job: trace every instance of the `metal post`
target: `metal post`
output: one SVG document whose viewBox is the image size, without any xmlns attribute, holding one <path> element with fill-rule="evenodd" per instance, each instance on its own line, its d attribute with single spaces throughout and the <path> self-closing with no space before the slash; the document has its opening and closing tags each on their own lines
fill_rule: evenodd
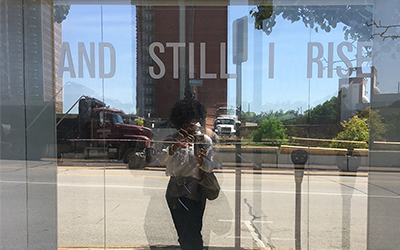
<svg viewBox="0 0 400 250">
<path fill-rule="evenodd" d="M 183 99 L 185 95 L 186 79 L 186 48 L 179 48 L 179 67 L 180 73 L 179 71 L 180 93 L 180 99 Z M 182 43 L 186 43 L 186 6 L 182 4 L 179 8 L 179 42 Z"/>
<path fill-rule="evenodd" d="M 239 122 L 241 118 L 242 94 L 242 63 L 247 61 L 247 27 L 248 19 L 246 15 L 244 17 L 237 19 L 233 22 L 233 63 L 236 64 L 236 106 L 237 118 Z M 235 249 L 240 249 L 241 225 L 241 157 L 241 149 L 240 128 L 240 124 L 236 129 L 236 167 L 235 174 L 236 172 L 235 185 Z"/>
<path fill-rule="evenodd" d="M 295 249 L 297 250 L 301 250 L 301 185 L 303 180 L 304 170 L 304 165 L 295 165 L 295 180 L 296 186 L 295 207 Z"/>
<path fill-rule="evenodd" d="M 235 149 L 236 147 L 236 158 L 235 181 L 235 249 L 240 249 L 241 244 L 240 240 L 241 234 L 241 165 L 241 156 L 240 158 L 241 152 L 240 127 L 240 125 L 236 129 L 236 135 L 237 139 Z M 236 63 L 236 72 L 237 76 L 236 81 L 236 91 L 237 99 L 236 97 L 237 115 L 238 119 L 240 122 L 241 114 L 241 93 L 242 89 L 241 78 L 241 63 Z"/>
<path fill-rule="evenodd" d="M 351 199 L 353 194 L 354 188 L 354 182 L 350 182 L 345 178 L 348 176 L 340 174 L 340 182 L 341 182 L 340 186 L 342 197 L 342 249 L 345 250 L 350 250 L 351 248 L 351 240 L 350 242 L 351 236 Z M 346 182 L 346 185 L 345 185 L 341 183 Z"/>
<path fill-rule="evenodd" d="M 291 159 L 294 165 L 294 174 L 296 186 L 295 207 L 295 250 L 301 250 L 301 185 L 303 180 L 305 163 L 307 162 L 308 158 L 308 152 L 304 149 L 294 149 L 291 155 Z"/>
<path fill-rule="evenodd" d="M 241 243 L 241 192 L 241 171 L 239 163 L 236 167 L 235 174 L 235 249 L 240 249 Z"/>
</svg>

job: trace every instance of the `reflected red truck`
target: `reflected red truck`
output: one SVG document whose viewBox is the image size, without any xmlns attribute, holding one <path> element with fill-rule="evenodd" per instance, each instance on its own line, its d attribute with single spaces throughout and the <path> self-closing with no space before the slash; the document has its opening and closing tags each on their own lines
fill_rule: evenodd
<svg viewBox="0 0 400 250">
<path fill-rule="evenodd" d="M 84 158 L 104 158 L 121 160 L 125 163 L 129 163 L 128 168 L 142 169 L 150 162 L 154 152 L 152 145 L 152 130 L 146 127 L 130 124 L 126 124 L 122 118 L 123 112 L 117 109 L 107 107 L 105 103 L 97 99 L 86 96 L 82 96 L 70 109 L 69 112 L 79 102 L 79 114 L 57 114 L 57 139 L 58 143 L 57 154 L 61 158 L 64 154 L 73 153 L 83 154 Z"/>
</svg>

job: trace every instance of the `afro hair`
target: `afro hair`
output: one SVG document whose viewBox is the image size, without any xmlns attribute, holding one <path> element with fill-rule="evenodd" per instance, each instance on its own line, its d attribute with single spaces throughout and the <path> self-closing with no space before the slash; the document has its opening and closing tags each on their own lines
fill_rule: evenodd
<svg viewBox="0 0 400 250">
<path fill-rule="evenodd" d="M 206 115 L 206 109 L 204 105 L 200 102 L 194 99 L 184 99 L 175 103 L 172 107 L 170 113 L 170 120 L 173 126 L 178 129 L 182 128 L 183 124 L 190 122 L 200 122 L 204 126 Z"/>
</svg>

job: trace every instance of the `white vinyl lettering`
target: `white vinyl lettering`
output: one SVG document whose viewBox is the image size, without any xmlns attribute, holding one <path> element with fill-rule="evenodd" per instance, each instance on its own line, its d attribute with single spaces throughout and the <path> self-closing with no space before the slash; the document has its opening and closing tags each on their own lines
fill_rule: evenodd
<svg viewBox="0 0 400 250">
<path fill-rule="evenodd" d="M 189 77 L 190 79 L 194 79 L 194 43 L 189 43 Z"/>
<path fill-rule="evenodd" d="M 227 60 L 226 53 L 226 43 L 221 43 L 220 46 L 220 78 L 223 79 L 232 78 L 236 78 L 236 74 L 227 74 L 226 64 Z"/>
<path fill-rule="evenodd" d="M 308 45 L 308 54 L 307 63 L 307 78 L 312 78 L 312 64 L 315 63 L 317 64 L 318 68 L 318 78 L 322 78 L 323 76 L 323 65 L 321 59 L 323 55 L 323 47 L 321 43 L 317 42 L 309 42 Z M 316 47 L 318 51 L 317 56 L 315 57 L 313 57 L 313 47 Z"/>
<path fill-rule="evenodd" d="M 90 59 L 89 59 L 85 46 L 83 42 L 78 42 L 78 74 L 79 78 L 83 78 L 83 58 L 84 58 L 91 78 L 95 78 L 95 46 L 94 42 L 90 42 Z"/>
<path fill-rule="evenodd" d="M 200 43 L 200 77 L 203 79 L 216 79 L 217 75 L 214 73 L 206 73 L 206 44 L 204 43 Z"/>
<path fill-rule="evenodd" d="M 342 67 L 340 66 L 338 66 L 336 67 L 337 75 L 342 78 L 349 77 L 352 73 L 353 67 L 350 60 L 349 60 L 343 52 L 343 47 L 347 47 L 348 52 L 352 52 L 353 51 L 352 44 L 349 42 L 343 42 L 338 45 L 337 50 L 339 58 L 343 61 L 348 69 L 347 73 L 343 73 L 342 71 Z"/>
<path fill-rule="evenodd" d="M 274 78 L 274 56 L 275 58 L 274 49 L 274 43 L 269 43 L 269 77 L 270 79 Z"/>
<path fill-rule="evenodd" d="M 67 42 L 63 42 L 61 51 L 61 55 L 59 63 L 59 67 L 57 76 L 62 79 L 64 71 L 68 71 L 70 73 L 70 77 L 72 78 L 76 78 L 76 76 L 75 72 L 72 58 L 69 43 Z M 64 65 L 65 63 L 65 56 L 67 57 L 68 63 L 68 67 Z"/>
<path fill-rule="evenodd" d="M 166 47 L 172 47 L 173 49 L 173 77 L 174 79 L 178 79 L 179 77 L 179 47 L 185 47 L 185 43 L 166 43 Z"/>
<path fill-rule="evenodd" d="M 116 69 L 116 55 L 114 46 L 110 43 L 104 42 L 100 42 L 99 45 L 99 77 L 102 78 L 111 78 L 114 76 Z M 110 71 L 107 73 L 103 72 L 105 71 L 104 65 L 105 61 L 104 56 L 104 48 L 108 48 L 110 52 Z"/>
<path fill-rule="evenodd" d="M 149 52 L 150 56 L 154 62 L 158 65 L 160 72 L 157 74 L 155 73 L 153 65 L 149 67 L 149 72 L 150 76 L 154 79 L 161 79 L 165 74 L 165 66 L 161 59 L 156 55 L 155 50 L 154 52 L 155 47 L 158 47 L 160 52 L 160 53 L 164 53 L 164 47 L 162 44 L 162 43 L 157 42 L 153 42 L 149 47 Z"/>
<path fill-rule="evenodd" d="M 116 69 L 116 52 L 114 47 L 111 43 L 105 42 L 99 42 L 99 78 L 111 78 L 115 75 Z M 96 75 L 95 70 L 95 43 L 91 42 L 90 45 L 90 55 L 88 55 L 84 42 L 78 42 L 78 77 L 83 78 L 83 61 L 84 59 L 90 76 L 93 79 Z M 61 52 L 58 72 L 57 73 L 57 77 L 62 78 L 64 72 L 69 72 L 71 78 L 76 78 L 75 70 L 69 42 L 63 42 Z M 108 73 L 105 73 L 105 53 L 104 49 L 108 47 L 109 53 L 109 61 L 110 65 Z M 68 62 L 68 66 L 65 66 L 65 58 Z"/>
<path fill-rule="evenodd" d="M 333 58 L 334 44 L 333 42 L 329 42 L 328 45 L 328 78 L 333 78 Z"/>
</svg>

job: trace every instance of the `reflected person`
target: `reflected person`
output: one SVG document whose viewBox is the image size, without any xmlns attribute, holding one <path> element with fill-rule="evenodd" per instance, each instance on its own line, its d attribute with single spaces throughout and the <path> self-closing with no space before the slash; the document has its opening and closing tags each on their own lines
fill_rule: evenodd
<svg viewBox="0 0 400 250">
<path fill-rule="evenodd" d="M 203 104 L 196 100 L 187 98 L 179 101 L 172 106 L 170 114 L 170 120 L 173 126 L 177 128 L 177 132 L 167 137 L 162 150 L 160 158 L 160 162 L 166 165 L 166 175 L 170 177 L 166 192 L 166 198 L 178 236 L 178 240 L 180 245 L 183 250 L 203 250 L 203 241 L 201 232 L 203 216 L 206 204 L 206 194 L 199 182 L 202 178 L 203 171 L 211 172 L 214 167 L 213 156 L 212 142 L 211 138 L 202 132 L 202 124 L 204 124 L 206 115 L 206 110 Z M 196 142 L 196 138 L 201 138 L 201 144 Z"/>
</svg>

